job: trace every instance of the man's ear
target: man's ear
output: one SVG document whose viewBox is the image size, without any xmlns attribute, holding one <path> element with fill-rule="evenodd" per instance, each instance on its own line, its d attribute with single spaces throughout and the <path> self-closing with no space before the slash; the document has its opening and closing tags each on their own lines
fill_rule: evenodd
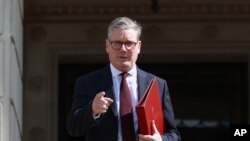
<svg viewBox="0 0 250 141">
<path fill-rule="evenodd" d="M 140 51 L 142 43 L 141 41 L 138 41 L 137 45 L 138 47 L 138 53 L 139 55 Z"/>
<path fill-rule="evenodd" d="M 109 53 L 109 47 L 108 49 L 109 43 L 108 39 L 106 39 L 105 44 L 105 48 L 107 53 Z"/>
</svg>

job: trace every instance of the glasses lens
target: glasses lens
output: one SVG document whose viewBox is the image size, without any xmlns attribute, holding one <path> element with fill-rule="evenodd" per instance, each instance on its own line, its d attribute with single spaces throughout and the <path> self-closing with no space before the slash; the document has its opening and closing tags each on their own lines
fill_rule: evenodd
<svg viewBox="0 0 250 141">
<path fill-rule="evenodd" d="M 117 49 L 117 50 L 121 48 L 123 44 L 126 48 L 126 49 L 130 50 L 131 49 L 137 44 L 136 42 L 126 41 L 127 42 L 117 41 L 110 41 L 112 48 Z"/>
<path fill-rule="evenodd" d="M 124 43 L 127 48 L 131 48 L 136 44 L 133 42 L 126 42 Z"/>
<path fill-rule="evenodd" d="M 116 49 L 120 49 L 122 46 L 123 42 L 118 41 L 115 41 L 111 42 L 112 47 Z"/>
</svg>

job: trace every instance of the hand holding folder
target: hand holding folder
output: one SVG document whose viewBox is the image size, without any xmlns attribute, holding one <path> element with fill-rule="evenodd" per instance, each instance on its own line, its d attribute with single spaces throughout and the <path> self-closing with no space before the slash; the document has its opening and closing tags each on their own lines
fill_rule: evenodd
<svg viewBox="0 0 250 141">
<path fill-rule="evenodd" d="M 152 123 L 153 119 L 157 128 L 157 129 L 161 135 L 164 133 L 164 121 L 163 114 L 159 92 L 158 84 L 156 78 L 152 79 L 149 86 L 146 91 L 144 95 L 141 99 L 136 106 L 136 110 L 138 119 L 139 131 L 140 134 L 149 135 L 153 135 L 153 130 Z"/>
</svg>

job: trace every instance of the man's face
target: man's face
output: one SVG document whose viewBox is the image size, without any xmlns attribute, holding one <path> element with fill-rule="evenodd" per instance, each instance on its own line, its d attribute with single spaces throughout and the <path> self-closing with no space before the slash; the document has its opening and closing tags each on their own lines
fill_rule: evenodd
<svg viewBox="0 0 250 141">
<path fill-rule="evenodd" d="M 131 29 L 122 29 L 116 28 L 118 29 L 113 29 L 109 38 L 109 39 L 106 40 L 106 52 L 108 53 L 110 62 L 114 65 L 114 67 L 123 72 L 126 72 L 130 70 L 135 64 L 138 57 L 139 52 L 140 54 L 141 41 L 138 41 L 137 34 L 137 33 L 135 30 Z M 132 42 L 136 43 L 134 47 L 135 48 L 133 48 L 129 50 L 126 48 L 125 44 L 122 45 L 120 49 L 116 49 L 112 48 L 111 42 L 118 42 L 116 41 L 125 43 L 126 42 Z"/>
</svg>

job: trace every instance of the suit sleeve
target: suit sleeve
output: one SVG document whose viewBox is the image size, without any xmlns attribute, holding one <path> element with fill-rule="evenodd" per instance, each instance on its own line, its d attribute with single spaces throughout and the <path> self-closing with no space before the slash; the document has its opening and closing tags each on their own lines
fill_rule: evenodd
<svg viewBox="0 0 250 141">
<path fill-rule="evenodd" d="M 92 116 L 92 99 L 89 98 L 88 92 L 84 84 L 84 82 L 80 77 L 76 82 L 74 90 L 74 99 L 72 105 L 72 107 L 69 114 L 66 127 L 67 127 L 68 133 L 72 136 L 82 136 L 86 134 L 89 129 L 97 124 L 99 124 L 94 119 Z"/>
<path fill-rule="evenodd" d="M 160 90 L 162 90 L 162 105 L 163 111 L 165 122 L 165 132 L 162 136 L 163 141 L 179 141 L 181 140 L 180 135 L 175 124 L 174 112 L 173 109 L 171 101 L 167 84 L 168 83 L 164 80 L 160 86 Z"/>
</svg>

